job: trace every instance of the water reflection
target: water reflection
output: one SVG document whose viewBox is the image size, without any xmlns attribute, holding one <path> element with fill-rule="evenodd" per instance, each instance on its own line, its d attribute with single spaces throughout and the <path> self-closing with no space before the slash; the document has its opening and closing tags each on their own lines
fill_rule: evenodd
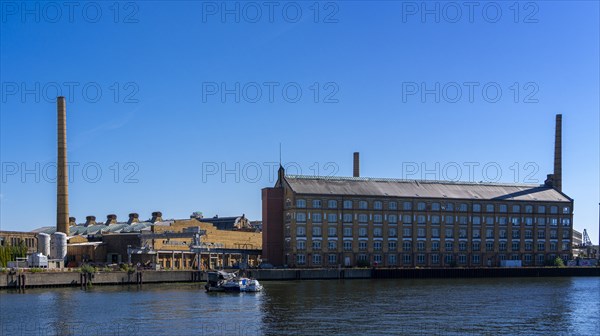
<svg viewBox="0 0 600 336">
<path fill-rule="evenodd" d="M 121 287 L 94 287 L 84 291 L 73 288 L 31 289 L 22 294 L 15 292 L 0 291 L 1 335 L 171 335 L 188 334 L 211 335 L 295 335 L 328 334 L 361 335 L 367 334 L 454 335 L 493 335 L 536 334 L 595 335 L 600 329 L 598 318 L 600 311 L 600 278 L 582 278 L 441 279 L 292 281 L 288 282 L 265 282 L 265 291 L 261 293 L 232 294 L 226 293 L 205 293 L 200 284 L 152 285 Z"/>
</svg>

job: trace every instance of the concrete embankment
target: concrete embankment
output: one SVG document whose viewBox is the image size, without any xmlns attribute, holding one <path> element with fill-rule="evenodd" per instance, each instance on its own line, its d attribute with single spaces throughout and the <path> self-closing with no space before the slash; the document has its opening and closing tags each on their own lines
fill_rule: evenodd
<svg viewBox="0 0 600 336">
<path fill-rule="evenodd" d="M 255 278 L 263 281 L 325 279 L 413 278 L 472 278 L 495 277 L 545 277 L 568 276 L 600 276 L 600 267 L 565 267 L 563 268 L 463 268 L 415 269 L 403 268 L 389 269 L 385 268 L 369 269 L 365 268 L 357 269 L 254 269 L 246 271 L 246 276 Z M 206 281 L 206 273 L 195 271 L 141 271 L 132 273 L 124 272 L 102 272 L 90 274 L 84 274 L 76 272 L 58 272 L 22 273 L 12 272 L 0 274 L 0 288 L 64 287 L 69 286 L 85 287 L 89 285 L 122 285 L 155 283 L 200 282 Z"/>
</svg>

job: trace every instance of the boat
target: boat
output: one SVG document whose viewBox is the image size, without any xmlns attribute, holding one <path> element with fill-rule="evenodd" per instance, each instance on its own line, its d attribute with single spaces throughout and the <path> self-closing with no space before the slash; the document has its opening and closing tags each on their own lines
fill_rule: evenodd
<svg viewBox="0 0 600 336">
<path fill-rule="evenodd" d="M 260 292 L 263 288 L 263 287 L 258 280 L 244 277 L 238 277 L 236 273 L 229 273 L 224 271 L 208 272 L 208 280 L 205 288 L 207 292 Z"/>
</svg>

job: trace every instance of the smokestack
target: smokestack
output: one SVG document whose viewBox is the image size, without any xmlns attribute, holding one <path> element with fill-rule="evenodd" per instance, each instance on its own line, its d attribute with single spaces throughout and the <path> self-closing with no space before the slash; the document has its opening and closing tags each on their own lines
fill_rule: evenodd
<svg viewBox="0 0 600 336">
<path fill-rule="evenodd" d="M 139 222 L 139 214 L 137 213 L 130 213 L 129 216 L 128 224 L 131 224 Z"/>
<path fill-rule="evenodd" d="M 360 177 L 360 173 L 359 152 L 354 152 L 353 157 L 353 177 Z"/>
<path fill-rule="evenodd" d="M 108 217 L 107 218 L 106 225 L 115 224 L 117 224 L 117 215 L 115 214 L 110 214 L 106 216 Z"/>
<path fill-rule="evenodd" d="M 59 96 L 57 99 L 57 132 L 58 138 L 57 145 L 58 149 L 57 160 L 57 219 L 56 226 L 57 232 L 61 232 L 67 235 L 69 234 L 69 222 L 68 199 L 68 179 L 67 156 L 66 122 L 66 106 L 65 97 Z"/>
<path fill-rule="evenodd" d="M 554 167 L 553 186 L 557 191 L 562 191 L 562 114 L 556 114 L 555 139 L 554 162 Z"/>
<path fill-rule="evenodd" d="M 96 217 L 94 216 L 86 216 L 86 220 L 85 224 L 86 228 L 88 226 L 96 225 Z"/>
<path fill-rule="evenodd" d="M 162 212 L 158 211 L 154 211 L 156 212 L 152 212 L 152 219 L 151 217 L 150 222 L 154 223 L 157 222 L 161 222 L 163 221 L 162 216 Z"/>
</svg>

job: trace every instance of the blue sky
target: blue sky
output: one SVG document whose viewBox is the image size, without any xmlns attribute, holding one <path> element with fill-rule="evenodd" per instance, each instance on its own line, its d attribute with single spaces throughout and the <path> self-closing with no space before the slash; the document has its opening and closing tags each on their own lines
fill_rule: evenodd
<svg viewBox="0 0 600 336">
<path fill-rule="evenodd" d="M 52 180 L 55 157 L 56 117 L 54 97 L 58 91 L 67 96 L 69 161 L 73 163 L 70 190 L 70 213 L 81 222 L 87 214 L 102 220 L 111 212 L 124 221 L 132 211 L 145 218 L 158 209 L 168 218 L 184 218 L 194 211 L 203 211 L 205 216 L 245 214 L 253 220 L 261 217 L 260 189 L 273 184 L 272 174 L 282 143 L 282 160 L 289 173 L 351 176 L 353 151 L 360 151 L 362 176 L 541 183 L 552 170 L 555 113 L 563 113 L 564 191 L 575 199 L 575 229 L 587 228 L 593 241 L 598 242 L 599 162 L 599 11 L 598 2 L 481 2 L 471 9 L 467 2 L 318 2 L 174 2 L 85 2 L 69 8 L 62 3 L 2 2 L 1 37 L 1 223 L 2 230 L 28 230 L 55 223 L 55 185 Z"/>
</svg>

